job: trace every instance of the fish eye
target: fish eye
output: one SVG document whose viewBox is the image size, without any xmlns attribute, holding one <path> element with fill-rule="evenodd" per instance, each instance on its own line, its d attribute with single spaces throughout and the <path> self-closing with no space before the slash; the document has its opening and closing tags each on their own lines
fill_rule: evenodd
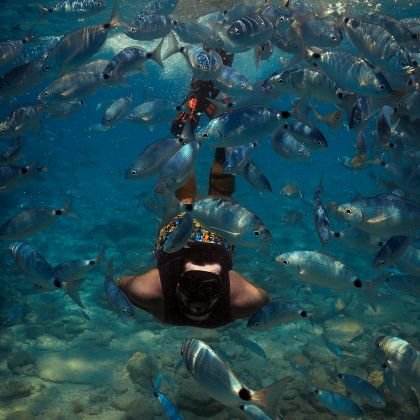
<svg viewBox="0 0 420 420">
<path fill-rule="evenodd" d="M 135 176 L 137 173 L 137 171 L 136 170 L 133 170 L 132 169 L 131 174 Z"/>
<path fill-rule="evenodd" d="M 245 83 L 243 83 L 239 86 L 243 89 L 246 87 Z"/>
<path fill-rule="evenodd" d="M 208 138 L 208 133 L 203 133 L 203 137 L 206 138 Z"/>
<path fill-rule="evenodd" d="M 347 208 L 346 211 L 347 214 L 351 215 L 353 212 L 351 208 Z"/>
<path fill-rule="evenodd" d="M 267 89 L 266 87 L 267 90 L 272 90 L 273 86 L 271 84 L 267 85 Z"/>
<path fill-rule="evenodd" d="M 336 40 L 337 39 L 335 35 L 334 34 L 330 34 L 330 39 L 332 40 Z"/>
<path fill-rule="evenodd" d="M 382 83 L 380 86 L 379 84 L 379 89 L 382 90 L 386 89 L 385 88 L 385 87 Z"/>
<path fill-rule="evenodd" d="M 92 266 L 93 265 L 95 264 L 95 260 L 91 260 L 87 263 Z"/>
<path fill-rule="evenodd" d="M 277 20 L 281 23 L 283 23 L 285 19 L 284 16 L 282 16 Z"/>
<path fill-rule="evenodd" d="M 235 28 L 235 33 L 238 34 L 240 33 L 240 30 L 237 28 Z"/>
<path fill-rule="evenodd" d="M 284 265 L 288 265 L 289 264 L 288 260 L 285 259 L 282 261 Z"/>
<path fill-rule="evenodd" d="M 405 67 L 409 64 L 405 61 L 404 60 L 400 61 L 401 66 Z"/>
<path fill-rule="evenodd" d="M 136 30 L 136 28 L 135 27 L 131 27 L 128 29 L 132 32 L 135 32 Z M 140 20 L 142 20 L 141 17 Z"/>
<path fill-rule="evenodd" d="M 47 91 L 46 90 L 43 94 L 45 97 L 49 95 L 49 92 Z"/>
<path fill-rule="evenodd" d="M 302 155 L 303 154 L 303 150 L 301 149 L 299 149 L 298 152 L 299 155 Z"/>
<path fill-rule="evenodd" d="M 321 145 L 322 143 L 319 139 L 317 142 L 318 145 Z"/>
<path fill-rule="evenodd" d="M 281 84 L 285 81 L 281 78 L 280 78 L 276 81 L 280 84 Z"/>
<path fill-rule="evenodd" d="M 260 232 L 258 231 L 254 231 L 254 236 L 258 237 L 260 234 Z"/>
</svg>

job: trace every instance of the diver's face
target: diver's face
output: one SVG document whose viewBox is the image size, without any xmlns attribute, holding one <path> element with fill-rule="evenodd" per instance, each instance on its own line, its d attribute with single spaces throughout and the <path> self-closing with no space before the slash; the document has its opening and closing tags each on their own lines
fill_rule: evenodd
<svg viewBox="0 0 420 420">
<path fill-rule="evenodd" d="M 203 266 L 197 265 L 187 262 L 176 289 L 178 299 L 184 309 L 184 314 L 191 319 L 198 321 L 206 319 L 210 314 L 213 307 L 217 301 L 220 288 L 221 280 L 219 276 L 221 271 L 221 266 L 218 264 L 210 264 Z"/>
</svg>

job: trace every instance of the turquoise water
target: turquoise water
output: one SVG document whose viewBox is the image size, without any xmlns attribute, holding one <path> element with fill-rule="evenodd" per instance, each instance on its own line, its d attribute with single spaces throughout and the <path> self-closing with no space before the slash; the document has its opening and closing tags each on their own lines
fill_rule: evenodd
<svg viewBox="0 0 420 420">
<path fill-rule="evenodd" d="M 356 134 L 344 123 L 335 131 L 320 121 L 318 125 L 330 143 L 328 149 L 313 152 L 310 161 L 303 163 L 288 161 L 274 154 L 268 138 L 258 139 L 262 145 L 253 152 L 253 159 L 271 182 L 273 192 L 257 192 L 242 178 L 237 179 L 234 198 L 261 218 L 272 234 L 272 242 L 263 249 L 236 247 L 233 267 L 251 282 L 267 290 L 271 296 L 281 296 L 314 313 L 313 326 L 304 319 L 265 331 L 249 331 L 244 318 L 217 330 L 203 330 L 165 325 L 138 309 L 134 320 L 123 319 L 114 312 L 106 299 L 103 284 L 107 264 L 99 265 L 89 272 L 79 294 L 86 308 L 85 313 L 61 291 L 39 292 L 17 267 L 8 249 L 10 241 L 0 241 L 0 320 L 0 419 L 164 419 L 166 415 L 152 393 L 151 380 L 159 373 L 173 374 L 185 336 L 200 338 L 217 350 L 247 387 L 259 389 L 287 375 L 294 377 L 274 403 L 273 414 L 290 419 L 329 419 L 335 416 L 318 403 L 311 391 L 311 386 L 345 393 L 344 386 L 331 377 L 335 364 L 343 371 L 357 375 L 378 386 L 382 383 L 381 364 L 374 356 L 374 339 L 381 335 L 399 336 L 420 349 L 418 295 L 406 293 L 381 294 L 375 311 L 362 295 L 350 292 L 342 293 L 315 286 L 298 287 L 302 284 L 286 276 L 275 261 L 276 255 L 293 250 L 321 250 L 331 254 L 350 266 L 360 278 L 368 280 L 379 276 L 371 265 L 377 249 L 353 248 L 334 238 L 324 247 L 320 243 L 313 223 L 312 196 L 323 173 L 323 202 L 344 203 L 358 195 L 371 196 L 386 191 L 379 183 L 380 170 L 376 165 L 357 172 L 347 169 L 338 160 L 344 156 L 353 156 Z M 102 88 L 86 98 L 86 105 L 66 119 L 54 120 L 43 117 L 40 128 L 22 134 L 23 150 L 18 164 L 48 165 L 48 172 L 9 193 L 0 195 L 1 223 L 25 208 L 40 207 L 60 208 L 73 196 L 71 211 L 78 217 L 62 217 L 49 229 L 24 239 L 53 265 L 72 259 L 94 259 L 100 247 L 105 247 L 106 260 L 113 258 L 115 277 L 142 273 L 155 265 L 152 251 L 160 217 L 144 207 L 144 201 L 151 197 L 156 178 L 137 181 L 126 180 L 123 174 L 148 142 L 168 135 L 168 124 L 151 129 L 122 120 L 105 132 L 96 129 L 106 108 L 118 97 L 132 95 L 135 106 L 147 98 L 164 97 L 181 104 L 188 90 L 192 72 L 178 54 L 165 61 L 164 71 L 154 63 L 147 63 L 145 72 L 129 77 L 123 84 Z M 1 39 L 21 39 L 30 29 L 36 37 L 35 42 L 26 45 L 16 64 L 38 53 L 58 35 L 85 24 L 79 21 L 62 24 L 39 20 L 35 2 L 3 2 L 0 9 Z M 239 409 L 224 407 L 199 388 L 185 369 L 181 368 L 176 374 L 174 385 L 163 383 L 162 389 L 186 419 L 243 419 L 247 416 Z M 258 70 L 254 66 L 253 51 L 236 54 L 233 65 L 252 81 L 263 80 L 290 57 L 276 49 L 269 61 L 262 61 Z M 386 408 L 377 409 L 361 403 L 368 419 L 407 419 L 416 417 L 417 404 L 397 402 L 385 389 Z M 399 18 L 420 17 L 420 6 L 415 3 L 387 1 L 380 7 L 374 2 L 349 2 L 350 6 L 363 11 L 382 10 Z M 142 45 L 148 50 L 158 42 L 137 42 L 126 38 L 120 28 L 111 31 L 105 44 L 94 57 L 109 59 L 127 45 Z M 0 117 L 2 121 L 19 105 L 33 103 L 49 80 L 27 90 L 27 94 L 1 98 Z M 231 5 L 223 2 L 181 2 L 175 14 L 179 20 L 187 13 L 190 18 Z M 196 166 L 199 193 L 205 195 L 214 151 L 202 146 Z M 279 195 L 280 188 L 289 183 L 298 184 L 304 193 L 304 199 L 292 200 Z M 121 15 L 129 20 L 140 8 L 138 2 L 120 1 Z M 341 361 L 329 351 L 320 337 L 325 334 L 344 351 Z M 279 109 L 290 109 L 294 97 L 286 93 L 271 104 Z M 86 20 L 86 24 L 103 21 L 110 16 L 111 2 L 106 0 L 106 10 Z M 314 101 L 313 106 L 323 115 L 336 110 L 332 105 Z M 250 338 L 265 351 L 266 361 L 245 343 Z M 283 220 L 290 210 L 302 212 L 302 218 L 295 223 Z M 375 129 L 375 118 L 371 118 L 365 130 L 369 142 Z M 331 216 L 333 230 L 343 229 L 345 224 Z M 201 126 L 208 122 L 203 116 Z"/>
</svg>

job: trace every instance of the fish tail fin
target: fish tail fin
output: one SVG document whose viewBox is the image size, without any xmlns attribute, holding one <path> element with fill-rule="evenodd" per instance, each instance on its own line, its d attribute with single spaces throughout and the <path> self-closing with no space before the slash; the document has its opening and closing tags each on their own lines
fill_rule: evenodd
<svg viewBox="0 0 420 420">
<path fill-rule="evenodd" d="M 164 65 L 162 59 L 162 47 L 164 42 L 164 38 L 162 38 L 162 39 L 156 47 L 150 54 L 150 58 L 157 63 L 160 67 L 164 68 Z"/>
<path fill-rule="evenodd" d="M 96 255 L 95 262 L 96 264 L 100 264 L 104 262 L 105 260 L 105 247 L 103 246 L 101 246 L 97 256 Z"/>
<path fill-rule="evenodd" d="M 173 32 L 171 31 L 167 37 L 168 41 L 168 45 L 167 49 L 163 55 L 162 60 L 165 60 L 174 54 L 180 51 L 180 46 Z"/>
<path fill-rule="evenodd" d="M 111 15 L 109 23 L 111 27 L 117 27 L 126 26 L 126 22 L 125 24 L 120 18 L 120 14 L 119 1 L 117 0 L 115 0 L 113 4 L 112 14 Z"/>
<path fill-rule="evenodd" d="M 372 282 L 367 282 L 364 289 L 363 293 L 367 301 L 372 308 L 373 312 L 377 312 L 378 304 L 378 298 L 376 288 L 373 284 Z"/>
<path fill-rule="evenodd" d="M 79 217 L 74 213 L 70 211 L 71 209 L 72 203 L 73 201 L 73 197 L 70 193 L 68 201 L 65 204 L 62 209 L 60 209 L 62 215 L 66 215 L 72 218 L 79 220 Z"/>
<path fill-rule="evenodd" d="M 293 376 L 287 376 L 277 381 L 266 387 L 254 392 L 251 399 L 254 403 L 269 411 L 274 409 L 277 398 L 279 397 L 287 384 L 293 380 Z"/>
<path fill-rule="evenodd" d="M 79 291 L 85 279 L 79 279 L 77 280 L 70 281 L 64 282 L 63 281 L 62 286 L 69 297 L 79 306 L 83 309 L 86 308 L 81 300 L 79 293 Z"/>
</svg>

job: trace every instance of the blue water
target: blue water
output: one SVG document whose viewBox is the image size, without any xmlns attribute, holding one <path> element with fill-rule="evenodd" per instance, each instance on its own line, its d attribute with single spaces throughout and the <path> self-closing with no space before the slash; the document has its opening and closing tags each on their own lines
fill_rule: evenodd
<svg viewBox="0 0 420 420">
<path fill-rule="evenodd" d="M 370 174 L 378 172 L 377 168 L 354 171 L 344 168 L 337 158 L 354 155 L 355 133 L 344 125 L 335 131 L 318 123 L 329 143 L 328 150 L 313 151 L 311 161 L 304 163 L 287 161 L 274 154 L 268 138 L 260 139 L 261 145 L 253 154 L 253 159 L 271 182 L 273 192 L 256 192 L 244 179 L 238 178 L 234 198 L 261 218 L 272 233 L 272 242 L 264 249 L 236 247 L 233 267 L 254 284 L 267 290 L 270 295 L 290 299 L 310 312 L 314 311 L 314 328 L 304 320 L 260 332 L 246 329 L 246 318 L 216 330 L 202 330 L 164 325 L 139 308 L 134 320 L 120 319 L 106 300 L 103 284 L 107 264 L 96 267 L 87 275 L 80 294 L 86 308 L 85 315 L 61 290 L 39 293 L 17 267 L 8 250 L 10 241 L 0 241 L 0 392 L 0 419 L 163 419 L 167 416 L 153 395 L 150 381 L 160 372 L 173 373 L 185 337 L 200 338 L 225 355 L 228 364 L 246 386 L 256 390 L 288 374 L 294 377 L 275 403 L 275 413 L 289 419 L 329 419 L 335 416 L 318 403 L 310 391 L 312 385 L 344 393 L 342 384 L 330 378 L 335 363 L 343 370 L 369 380 L 378 387 L 381 383 L 381 365 L 374 356 L 374 339 L 380 335 L 396 335 L 420 349 L 418 296 L 400 294 L 380 298 L 376 312 L 361 295 L 335 292 L 315 286 L 298 288 L 299 284 L 285 276 L 275 261 L 276 255 L 293 250 L 320 250 L 330 253 L 350 266 L 363 279 L 373 279 L 379 274 L 370 266 L 376 251 L 352 248 L 332 239 L 327 246 L 321 245 L 314 227 L 311 199 L 323 173 L 323 202 L 344 203 L 357 195 L 370 196 L 385 191 Z M 50 229 L 24 239 L 53 265 L 71 259 L 94 258 L 101 246 L 105 247 L 107 260 L 113 258 L 115 277 L 139 274 L 154 266 L 152 251 L 159 223 L 157 217 L 142 205 L 143 200 L 151 196 L 157 178 L 138 181 L 125 180 L 124 174 L 134 159 L 149 142 L 168 135 L 168 125 L 160 125 L 153 130 L 122 120 L 113 128 L 103 132 L 93 129 L 113 100 L 125 95 L 133 95 L 133 105 L 139 105 L 145 98 L 164 97 L 182 103 L 191 81 L 191 72 L 181 57 L 177 55 L 165 61 L 165 71 L 149 61 L 146 72 L 128 78 L 125 84 L 102 88 L 86 99 L 86 105 L 66 119 L 54 120 L 43 118 L 40 131 L 23 134 L 23 152 L 18 164 L 35 163 L 48 166 L 48 172 L 10 193 L 0 195 L 0 223 L 24 208 L 39 207 L 61 208 L 73 196 L 72 211 L 77 217 L 61 217 Z M 182 367 L 176 374 L 174 386 L 163 382 L 162 389 L 186 419 L 243 419 L 247 416 L 240 409 L 226 407 L 208 397 Z M 56 24 L 37 20 L 36 2 L 3 1 L 0 5 L 1 39 L 20 39 L 31 27 L 38 40 L 24 48 L 21 60 L 39 53 L 49 41 L 48 36 L 65 33 Z M 252 51 L 235 55 L 233 65 L 252 81 L 261 80 L 280 67 L 278 60 L 286 55 L 277 50 L 272 57 L 255 68 Z M 415 419 L 416 407 L 408 403 L 398 404 L 386 390 L 387 408 L 377 409 L 362 404 L 369 419 Z M 121 49 L 137 42 L 127 39 L 118 28 L 112 30 L 105 45 L 94 58 L 110 59 Z M 3 98 L 0 109 L 0 121 L 18 106 L 33 102 L 45 86 L 47 81 L 19 97 Z M 196 168 L 200 196 L 206 194 L 213 151 L 202 146 Z M 418 3 L 386 1 L 381 9 L 399 18 L 420 16 Z M 304 192 L 304 200 L 291 200 L 281 196 L 278 191 L 287 183 L 296 183 Z M 322 332 L 342 348 L 343 356 L 340 360 L 329 351 L 321 339 Z M 181 2 L 178 18 L 193 4 L 204 12 L 217 10 L 201 2 Z M 295 225 L 281 221 L 289 210 L 301 210 L 304 218 Z M 123 17 L 133 17 L 139 2 L 120 1 Z M 286 93 L 271 105 L 280 109 L 290 109 L 293 97 Z M 265 352 L 267 361 L 244 343 L 243 338 L 254 340 Z M 101 22 L 109 16 L 112 2 L 107 0 L 107 10 L 85 22 Z M 334 110 L 334 106 L 314 101 L 317 111 L 323 115 Z M 346 225 L 332 218 L 333 228 L 340 229 Z M 366 134 L 375 130 L 375 120 L 371 119 Z M 360 10 L 372 10 L 372 6 L 356 3 Z M 81 26 L 86 23 L 75 21 L 66 30 Z M 138 43 L 148 49 L 157 43 Z M 201 126 L 208 122 L 203 116 Z"/>
</svg>

